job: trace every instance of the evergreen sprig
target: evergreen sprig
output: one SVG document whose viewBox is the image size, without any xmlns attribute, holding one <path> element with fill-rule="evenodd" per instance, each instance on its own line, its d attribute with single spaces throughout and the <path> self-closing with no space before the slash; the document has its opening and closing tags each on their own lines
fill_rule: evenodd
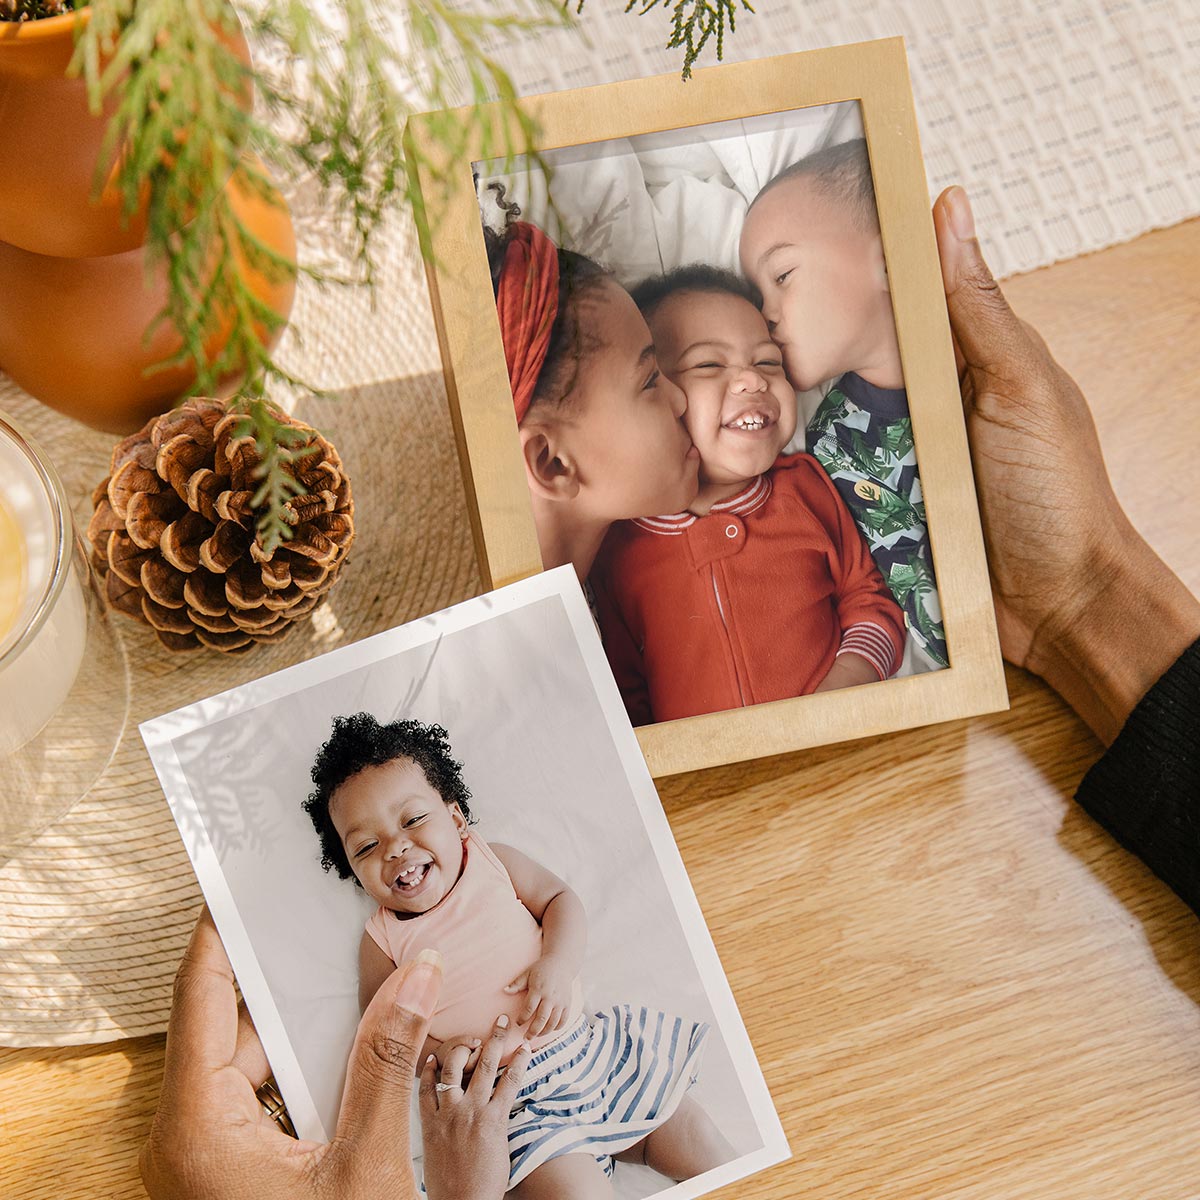
<svg viewBox="0 0 1200 1200">
<path fill-rule="evenodd" d="M 75 8 L 74 0 L 0 0 L 0 21 L 22 22 L 60 15 Z"/>
<path fill-rule="evenodd" d="M 285 505 L 297 496 L 305 494 L 305 488 L 296 476 L 296 465 L 316 451 L 316 447 L 303 445 L 308 435 L 302 430 L 290 425 L 264 397 L 243 395 L 244 415 L 236 430 L 237 436 L 253 435 L 256 451 L 260 461 L 257 470 L 260 483 L 251 500 L 252 507 L 263 510 L 258 525 L 258 532 L 268 553 L 282 541 L 292 537 L 293 529 Z"/>
<path fill-rule="evenodd" d="M 693 66 L 710 40 L 715 38 L 718 61 L 723 58 L 724 42 L 726 27 L 731 32 L 736 31 L 736 18 L 740 11 L 755 12 L 749 0 L 627 0 L 626 13 L 636 8 L 641 16 L 660 6 L 669 13 L 671 31 L 667 43 L 667 49 L 683 49 L 682 77 L 685 81 L 691 77 Z"/>
<path fill-rule="evenodd" d="M 427 215 L 407 168 L 402 135 L 409 114 L 459 103 L 465 93 L 476 105 L 470 121 L 445 123 L 435 139 L 442 161 L 452 163 L 471 142 L 496 158 L 531 151 L 537 130 L 517 105 L 516 89 L 488 48 L 500 36 L 560 26 L 568 20 L 558 0 L 508 0 L 508 11 L 490 15 L 462 12 L 452 0 L 345 0 L 323 5 L 297 0 L 90 0 L 90 20 L 78 25 L 73 69 L 84 77 L 94 112 L 113 108 L 97 170 L 98 188 L 112 175 L 128 215 L 145 206 L 149 264 L 164 264 L 168 282 L 167 304 L 150 331 L 169 321 L 182 339 L 178 352 L 155 369 L 187 365 L 195 372 L 188 394 L 217 394 L 240 378 L 239 404 L 262 457 L 259 532 L 268 548 L 291 536 L 282 508 L 298 486 L 288 471 L 287 427 L 273 420 L 263 396 L 281 390 L 318 391 L 280 365 L 267 346 L 285 319 L 260 300 L 253 286 L 255 275 L 274 280 L 300 272 L 323 283 L 373 282 L 372 237 L 389 211 L 408 203 L 421 223 Z M 281 204 L 270 174 L 286 180 L 310 174 L 324 194 L 325 207 L 342 218 L 350 247 L 348 270 L 338 273 L 283 258 L 255 236 L 231 201 L 231 192 L 254 193 L 269 203 Z M 498 98 L 498 118 L 485 119 L 480 103 Z M 458 175 L 447 170 L 437 182 L 448 191 Z M 245 52 L 241 29 L 254 49 L 254 66 Z"/>
<path fill-rule="evenodd" d="M 320 391 L 283 368 L 267 347 L 285 319 L 258 298 L 254 277 L 275 281 L 300 273 L 322 283 L 373 282 L 372 240 L 383 219 L 397 206 L 411 208 L 428 254 L 428 229 L 452 189 L 462 185 L 467 148 L 487 159 L 525 156 L 537 163 L 535 123 L 519 105 L 515 86 L 492 52 L 505 38 L 570 25 L 584 0 L 510 0 L 472 12 L 459 0 L 150 0 L 73 0 L 90 18 L 76 21 L 72 71 L 84 78 L 93 112 L 112 112 L 97 169 L 97 189 L 115 182 L 128 217 L 145 208 L 148 269 L 165 268 L 169 298 L 153 329 L 167 321 L 181 338 L 179 351 L 156 369 L 187 366 L 195 373 L 188 395 L 221 393 L 240 380 L 237 404 L 261 454 L 258 532 L 269 549 L 291 536 L 284 505 L 303 489 L 289 470 L 296 454 L 288 428 L 273 417 L 267 395 L 291 391 Z M 305 174 L 317 180 L 326 210 L 343 220 L 351 249 L 348 270 L 336 271 L 284 258 L 253 235 L 230 198 L 233 191 L 282 205 L 271 179 L 292 180 Z M 668 47 L 683 49 L 683 79 L 712 37 L 721 56 L 726 25 L 734 30 L 739 0 L 629 0 L 624 11 L 670 7 L 672 30 Z M 428 150 L 403 143 L 407 116 L 459 107 L 466 98 L 466 117 L 443 115 L 430 120 Z M 48 0 L 0 0 L 39 16 Z M 417 190 L 417 166 L 434 185 L 424 195 Z M 255 52 L 252 66 L 241 31 Z"/>
</svg>

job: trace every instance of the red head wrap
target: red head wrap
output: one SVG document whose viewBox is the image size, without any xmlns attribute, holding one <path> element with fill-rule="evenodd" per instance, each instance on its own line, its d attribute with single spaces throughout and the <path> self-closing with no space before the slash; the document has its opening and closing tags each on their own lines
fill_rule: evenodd
<svg viewBox="0 0 1200 1200">
<path fill-rule="evenodd" d="M 552 329 L 558 310 L 558 259 L 556 246 L 542 230 L 526 222 L 515 222 L 510 228 L 510 236 L 499 278 L 496 301 L 516 417 L 519 424 L 528 411 L 539 375 L 546 359 Z"/>
</svg>

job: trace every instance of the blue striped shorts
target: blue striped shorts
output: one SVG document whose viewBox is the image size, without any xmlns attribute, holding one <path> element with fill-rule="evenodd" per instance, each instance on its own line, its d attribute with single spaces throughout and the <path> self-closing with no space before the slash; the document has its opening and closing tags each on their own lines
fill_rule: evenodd
<svg viewBox="0 0 1200 1200">
<path fill-rule="evenodd" d="M 675 1017 L 657 1010 L 620 1005 L 581 1019 L 558 1040 L 534 1054 L 509 1119 L 510 1188 L 548 1161 L 569 1153 L 589 1153 L 611 1175 L 613 1155 L 638 1143 L 673 1114 L 697 1076 L 709 1025 Z"/>
</svg>

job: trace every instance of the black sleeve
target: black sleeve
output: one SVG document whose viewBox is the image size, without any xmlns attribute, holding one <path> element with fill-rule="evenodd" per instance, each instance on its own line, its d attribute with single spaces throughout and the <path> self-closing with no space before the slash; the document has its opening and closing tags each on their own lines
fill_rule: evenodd
<svg viewBox="0 0 1200 1200">
<path fill-rule="evenodd" d="M 1123 846 L 1138 857 L 1200 915 L 1200 639 L 1188 648 L 1136 706 L 1112 746 L 1085 776 L 1075 796 L 1077 802 Z"/>
</svg>

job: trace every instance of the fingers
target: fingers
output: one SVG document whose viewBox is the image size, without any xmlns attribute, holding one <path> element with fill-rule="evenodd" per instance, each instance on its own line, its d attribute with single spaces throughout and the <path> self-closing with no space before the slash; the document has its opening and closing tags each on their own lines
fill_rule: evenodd
<svg viewBox="0 0 1200 1200">
<path fill-rule="evenodd" d="M 459 1035 L 444 1039 L 439 1045 L 438 1059 L 444 1063 L 447 1054 L 450 1050 L 460 1047 L 465 1047 L 469 1052 L 477 1049 L 481 1044 L 481 1039 L 477 1037 L 468 1037 L 464 1035 Z"/>
<path fill-rule="evenodd" d="M 171 1087 L 163 1089 L 174 1093 L 187 1086 L 183 1081 L 211 1069 L 228 1065 L 234 1058 L 239 1036 L 239 1024 L 233 972 L 210 913 L 206 906 L 201 913 L 176 976 L 166 1044 L 165 1076 Z"/>
<path fill-rule="evenodd" d="M 502 1014 L 496 1020 L 487 1041 L 482 1046 L 473 1076 L 468 1085 L 468 1092 L 474 1097 L 481 1097 L 485 1099 L 491 1095 L 507 1040 L 510 1023 L 507 1014 Z"/>
<path fill-rule="evenodd" d="M 507 994 L 515 994 L 525 990 L 528 985 L 528 971 L 525 971 L 503 989 Z"/>
<path fill-rule="evenodd" d="M 464 1072 L 474 1066 L 479 1053 L 479 1041 L 476 1039 L 474 1044 L 460 1042 L 441 1054 L 441 1084 L 461 1088 Z"/>
<path fill-rule="evenodd" d="M 338 1123 L 338 1137 L 379 1147 L 407 1137 L 410 1097 L 419 1056 L 442 982 L 441 957 L 430 950 L 392 974 L 379 989 L 360 1021 L 351 1055 Z"/>
<path fill-rule="evenodd" d="M 460 1078 L 475 1067 L 482 1039 L 460 1035 L 445 1039 L 440 1043 L 437 1053 L 437 1059 L 440 1065 L 441 1083 L 451 1083 L 453 1078 Z"/>
<path fill-rule="evenodd" d="M 265 1053 L 243 999 L 239 1004 L 237 1012 L 238 1022 L 236 1045 L 232 1063 L 248 1080 L 256 1091 L 271 1075 L 271 1070 Z"/>
<path fill-rule="evenodd" d="M 560 1009 L 553 1005 L 549 998 L 541 998 L 528 1023 L 526 1032 L 528 1037 L 537 1037 L 553 1026 L 560 1013 Z"/>
<path fill-rule="evenodd" d="M 424 1063 L 420 1074 L 418 1095 L 421 1118 L 423 1123 L 427 1123 L 438 1106 L 438 1093 L 436 1088 L 437 1078 L 437 1060 L 433 1054 L 429 1054 Z"/>
<path fill-rule="evenodd" d="M 532 1050 L 527 1043 L 523 1043 L 511 1058 L 503 1075 L 493 1088 L 491 1094 L 491 1102 L 497 1105 L 500 1112 L 507 1113 L 511 1111 L 524 1082 L 528 1067 L 532 1057 Z M 482 1060 L 476 1074 L 476 1078 L 483 1072 L 484 1064 Z M 474 1078 L 471 1085 L 473 1090 L 475 1086 Z"/>
<path fill-rule="evenodd" d="M 976 234 L 973 216 L 965 190 L 956 186 L 945 190 L 935 203 L 933 213 L 949 316 L 956 347 L 966 365 L 1003 379 L 1024 364 L 1028 355 L 1028 342 L 1020 322 L 1010 308 L 983 257 Z"/>
</svg>

